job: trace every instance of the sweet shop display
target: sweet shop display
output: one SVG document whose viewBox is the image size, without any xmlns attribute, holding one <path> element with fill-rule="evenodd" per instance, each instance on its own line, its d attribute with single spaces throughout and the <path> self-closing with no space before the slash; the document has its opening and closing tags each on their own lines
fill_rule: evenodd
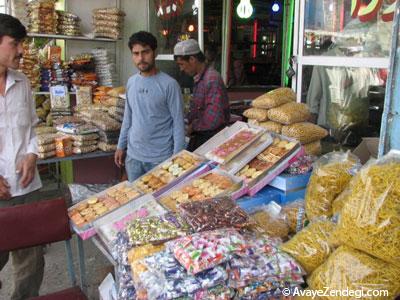
<svg viewBox="0 0 400 300">
<path fill-rule="evenodd" d="M 171 213 L 166 214 L 142 219 L 138 219 L 134 220 L 127 225 L 127 233 L 129 237 L 131 245 L 141 245 L 149 243 L 158 243 L 167 241 L 174 238 L 187 235 L 190 229 L 183 219 L 178 215 Z"/>
<path fill-rule="evenodd" d="M 138 198 L 141 194 L 130 183 L 124 182 L 112 187 L 97 195 L 89 198 L 73 206 L 69 209 L 68 214 L 73 224 L 79 228 L 81 228 L 87 224 L 92 222 L 98 218 L 128 202 L 133 199 Z"/>
<path fill-rule="evenodd" d="M 230 160 L 242 150 L 257 139 L 263 131 L 252 128 L 247 129 L 243 129 L 238 132 L 232 137 L 214 149 L 208 152 L 205 156 L 209 159 L 217 162 L 222 164 L 227 162 Z"/>
<path fill-rule="evenodd" d="M 116 77 L 115 79 L 116 69 L 115 60 L 111 57 L 113 57 L 107 49 L 103 48 L 97 48 L 92 50 L 92 54 L 94 59 L 95 65 L 95 70 L 98 80 L 99 86 L 104 86 L 111 87 L 116 85 Z"/>
<path fill-rule="evenodd" d="M 35 44 L 27 39 L 23 43 L 23 52 L 22 57 L 20 61 L 19 70 L 25 74 L 28 78 L 30 82 L 32 89 L 36 90 L 39 86 L 40 80 L 40 74 L 39 57 L 38 52 L 39 54 L 39 48 L 35 46 Z"/>
<path fill-rule="evenodd" d="M 193 180 L 178 186 L 162 196 L 159 200 L 162 205 L 173 211 L 177 211 L 179 204 L 191 201 L 203 200 L 219 196 L 225 193 L 234 187 L 235 181 L 227 173 L 223 172 L 211 171 Z"/>
<path fill-rule="evenodd" d="M 58 34 L 72 36 L 77 36 L 81 35 L 80 26 L 80 19 L 78 16 L 68 12 L 62 11 L 57 11 L 58 20 L 57 29 Z"/>
<path fill-rule="evenodd" d="M 113 7 L 103 8 L 93 10 L 93 29 L 95 37 L 103 37 L 113 39 L 117 39 L 121 37 L 124 17 L 126 14 L 117 8 Z"/>
<path fill-rule="evenodd" d="M 135 186 L 140 190 L 145 193 L 152 193 L 157 191 L 169 184 L 176 179 L 185 175 L 200 165 L 203 160 L 198 156 L 184 150 L 179 153 L 163 163 L 158 167 L 157 167 L 135 181 Z"/>
<path fill-rule="evenodd" d="M 272 144 L 238 172 L 236 176 L 240 177 L 247 181 L 252 181 L 256 179 L 263 174 L 277 165 L 299 144 L 294 141 L 290 141 L 277 136 L 274 139 Z"/>
<path fill-rule="evenodd" d="M 35 33 L 55 34 L 57 31 L 57 14 L 55 10 L 55 0 L 35 0 L 27 2 L 27 12 L 29 21 L 28 28 L 28 32 Z"/>
<path fill-rule="evenodd" d="M 195 232 L 227 227 L 235 227 L 239 228 L 248 225 L 249 217 L 245 211 L 244 211 L 238 206 L 228 197 L 221 198 L 198 201 L 194 201 L 183 203 L 179 206 L 180 213 L 186 221 L 192 228 Z"/>
</svg>

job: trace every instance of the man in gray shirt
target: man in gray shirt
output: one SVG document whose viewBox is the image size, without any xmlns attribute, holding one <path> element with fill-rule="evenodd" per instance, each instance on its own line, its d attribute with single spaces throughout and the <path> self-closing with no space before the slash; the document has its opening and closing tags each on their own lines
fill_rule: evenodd
<svg viewBox="0 0 400 300">
<path fill-rule="evenodd" d="M 157 69 L 155 63 L 157 40 L 151 33 L 141 31 L 131 35 L 128 46 L 131 50 L 133 63 L 140 71 L 128 79 L 126 91 L 127 99 L 121 131 L 117 148 L 114 159 L 117 166 L 121 168 L 124 164 L 124 158 L 126 153 L 125 166 L 129 181 L 133 181 L 172 155 L 184 149 L 184 121 L 182 96 L 180 88 L 176 80 Z"/>
</svg>

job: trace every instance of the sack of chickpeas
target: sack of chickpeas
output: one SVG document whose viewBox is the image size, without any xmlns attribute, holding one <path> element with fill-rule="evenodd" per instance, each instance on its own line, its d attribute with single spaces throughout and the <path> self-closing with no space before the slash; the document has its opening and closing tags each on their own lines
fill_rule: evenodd
<svg viewBox="0 0 400 300">
<path fill-rule="evenodd" d="M 327 130 L 317 125 L 307 122 L 301 122 L 282 127 L 282 133 L 283 135 L 297 139 L 301 144 L 305 144 L 320 140 L 328 135 Z"/>
<path fill-rule="evenodd" d="M 322 147 L 321 142 L 320 140 L 317 141 L 309 143 L 303 145 L 306 155 L 318 156 L 321 155 L 322 151 Z"/>
<path fill-rule="evenodd" d="M 246 118 L 256 120 L 260 122 L 268 120 L 267 110 L 258 108 L 251 108 L 246 110 L 245 110 L 243 114 Z"/>
<path fill-rule="evenodd" d="M 268 130 L 276 133 L 281 134 L 282 128 L 283 125 L 279 123 L 271 121 L 267 121 L 263 122 L 259 122 L 258 125 L 259 126 L 264 128 Z"/>
<path fill-rule="evenodd" d="M 282 105 L 286 103 L 295 101 L 296 97 L 296 95 L 292 89 L 284 87 L 280 87 L 282 88 L 278 88 L 260 96 L 253 100 L 252 105 L 253 107 L 258 108 L 268 109 L 276 107 Z"/>
<path fill-rule="evenodd" d="M 304 122 L 310 119 L 311 114 L 307 106 L 302 103 L 290 102 L 275 108 L 269 109 L 267 117 L 272 121 L 287 125 L 300 122 Z"/>
</svg>

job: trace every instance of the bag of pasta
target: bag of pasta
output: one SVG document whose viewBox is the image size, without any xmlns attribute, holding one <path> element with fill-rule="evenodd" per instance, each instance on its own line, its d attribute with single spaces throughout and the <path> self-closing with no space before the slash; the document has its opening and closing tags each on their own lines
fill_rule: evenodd
<svg viewBox="0 0 400 300">
<path fill-rule="evenodd" d="M 244 116 L 249 119 L 253 119 L 258 121 L 260 122 L 268 120 L 267 111 L 268 110 L 257 108 L 252 108 L 245 110 L 243 113 Z"/>
<path fill-rule="evenodd" d="M 283 124 L 288 125 L 300 122 L 304 122 L 310 119 L 310 112 L 306 104 L 293 102 L 290 102 L 275 108 L 269 109 L 267 117 L 271 120 Z"/>
<path fill-rule="evenodd" d="M 306 190 L 305 199 L 306 216 L 311 220 L 314 218 L 322 216 L 332 216 L 332 203 L 337 196 L 347 187 L 352 177 L 358 170 L 361 166 L 358 158 L 349 152 L 345 153 L 341 152 L 332 152 L 323 156 L 316 162 Z"/>
<path fill-rule="evenodd" d="M 265 122 L 259 122 L 258 126 L 262 127 L 268 130 L 276 133 L 281 134 L 282 127 L 283 125 L 279 123 L 271 121 L 267 121 Z"/>
<path fill-rule="evenodd" d="M 271 91 L 258 97 L 252 101 L 252 106 L 258 108 L 270 109 L 284 104 L 290 102 L 292 102 L 296 100 L 296 95 L 292 89 L 284 87 L 282 87 Z"/>
<path fill-rule="evenodd" d="M 400 153 L 394 150 L 382 158 L 368 165 L 362 169 L 351 184 L 351 192 L 342 209 L 337 228 L 335 232 L 340 242 L 365 252 L 369 254 L 396 265 L 400 267 L 400 188 Z"/>
<path fill-rule="evenodd" d="M 321 155 L 322 149 L 321 141 L 319 140 L 317 141 L 306 144 L 303 145 L 304 150 L 306 154 L 306 155 L 310 155 L 317 156 Z"/>
<path fill-rule="evenodd" d="M 332 290 L 340 291 L 349 290 L 359 293 L 359 295 L 347 296 L 343 295 L 340 297 L 331 295 L 325 298 L 329 300 L 366 299 L 394 299 L 400 291 L 400 268 L 394 265 L 385 262 L 379 259 L 357 250 L 346 246 L 341 246 L 331 254 L 327 261 L 316 269 L 308 279 L 309 287 L 314 290 L 326 290 L 325 286 Z M 368 291 L 374 290 L 387 291 L 388 295 L 382 295 L 378 297 L 365 297 Z"/>
<path fill-rule="evenodd" d="M 303 268 L 309 275 L 328 258 L 331 253 L 331 248 L 329 244 L 329 238 L 334 228 L 334 223 L 329 220 L 320 220 L 313 222 L 299 232 L 287 242 L 281 245 L 280 248 L 292 256 Z"/>
<path fill-rule="evenodd" d="M 305 144 L 320 140 L 328 135 L 328 131 L 321 127 L 312 123 L 306 122 L 300 122 L 294 124 L 282 127 L 282 133 L 283 135 L 297 139 L 301 144 Z"/>
</svg>

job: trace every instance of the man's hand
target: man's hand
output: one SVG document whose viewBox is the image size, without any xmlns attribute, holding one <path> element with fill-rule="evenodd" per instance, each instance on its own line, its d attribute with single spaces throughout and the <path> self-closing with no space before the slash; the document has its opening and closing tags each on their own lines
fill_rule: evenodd
<svg viewBox="0 0 400 300">
<path fill-rule="evenodd" d="M 186 128 L 186 135 L 190 137 L 192 134 L 193 133 L 192 124 L 188 124 Z"/>
<path fill-rule="evenodd" d="M 116 165 L 120 168 L 123 166 L 124 166 L 125 152 L 125 151 L 121 149 L 117 149 L 114 156 L 114 161 Z"/>
<path fill-rule="evenodd" d="M 11 197 L 10 191 L 10 187 L 6 179 L 0 175 L 0 201 L 3 200 L 9 200 Z"/>
<path fill-rule="evenodd" d="M 26 154 L 24 158 L 18 163 L 16 173 L 21 174 L 21 178 L 19 182 L 19 183 L 22 188 L 26 188 L 32 181 L 34 177 L 36 168 L 36 161 L 37 157 L 36 154 L 28 153 L 30 154 Z"/>
</svg>

